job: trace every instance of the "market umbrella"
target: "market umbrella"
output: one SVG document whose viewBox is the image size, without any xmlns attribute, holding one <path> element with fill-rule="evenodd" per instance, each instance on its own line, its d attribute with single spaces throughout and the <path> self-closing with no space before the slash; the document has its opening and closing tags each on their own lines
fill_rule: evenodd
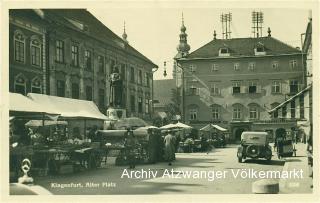
<svg viewBox="0 0 320 203">
<path fill-rule="evenodd" d="M 214 129 L 216 129 L 223 132 L 227 131 L 227 129 L 223 128 L 218 125 L 210 124 L 207 125 L 200 129 L 200 131 L 210 131 Z"/>
<path fill-rule="evenodd" d="M 160 127 L 160 129 L 164 129 L 177 128 L 187 128 L 185 129 L 193 128 L 191 126 L 184 124 L 180 122 L 178 122 L 174 124 L 170 124 Z"/>
<path fill-rule="evenodd" d="M 116 129 L 131 128 L 135 128 L 148 126 L 148 124 L 143 120 L 139 118 L 135 117 L 130 117 L 128 118 L 124 118 L 117 121 L 116 121 L 114 125 Z"/>
<path fill-rule="evenodd" d="M 143 130 L 154 129 L 158 129 L 158 127 L 152 126 L 146 126 L 144 127 L 140 127 L 135 130 Z"/>
</svg>

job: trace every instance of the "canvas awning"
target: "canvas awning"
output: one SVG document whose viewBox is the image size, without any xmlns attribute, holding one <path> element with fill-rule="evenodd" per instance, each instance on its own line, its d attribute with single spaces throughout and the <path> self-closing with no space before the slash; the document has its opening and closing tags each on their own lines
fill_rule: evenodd
<svg viewBox="0 0 320 203">
<path fill-rule="evenodd" d="M 32 120 L 28 121 L 25 125 L 25 126 L 30 127 L 48 126 L 59 125 L 68 125 L 68 122 L 66 121 L 53 121 L 47 120 L 43 121 L 37 120 Z"/>
<path fill-rule="evenodd" d="M 54 119 L 59 113 L 56 113 L 56 112 L 49 109 L 44 106 L 39 105 L 29 98 L 21 94 L 15 93 L 11 93 L 10 91 L 9 96 L 9 107 L 10 115 L 19 117 L 20 116 L 26 116 L 31 117 L 35 119 L 39 117 L 40 118 L 41 118 L 45 115 L 50 117 L 50 119 Z"/>
<path fill-rule="evenodd" d="M 164 129 L 177 128 L 188 128 L 186 129 L 191 128 L 192 128 L 192 127 L 182 123 L 178 122 L 175 124 L 170 124 L 160 127 L 160 129 Z"/>
<path fill-rule="evenodd" d="M 210 124 L 207 125 L 200 129 L 202 131 L 211 131 L 212 129 L 216 129 L 223 132 L 227 131 L 227 129 L 223 128 L 218 125 Z"/>
<path fill-rule="evenodd" d="M 28 97 L 32 99 L 37 105 L 45 107 L 51 111 L 58 113 L 61 117 L 66 118 L 77 118 L 94 119 L 107 120 L 107 117 L 99 111 L 98 107 L 91 101 L 74 99 L 62 97 L 52 96 L 40 94 L 32 93 L 28 93 Z"/>
</svg>

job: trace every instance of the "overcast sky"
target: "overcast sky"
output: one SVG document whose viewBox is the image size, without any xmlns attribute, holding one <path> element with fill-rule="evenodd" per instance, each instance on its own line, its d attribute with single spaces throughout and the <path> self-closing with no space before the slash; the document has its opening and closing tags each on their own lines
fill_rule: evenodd
<svg viewBox="0 0 320 203">
<path fill-rule="evenodd" d="M 232 38 L 246 37 L 252 37 L 251 20 L 251 14 L 252 10 L 264 12 L 263 36 L 267 36 L 267 28 L 270 27 L 272 32 L 272 36 L 286 43 L 295 47 L 301 47 L 301 34 L 306 31 L 307 24 L 310 11 L 306 9 L 285 9 L 273 8 L 255 9 L 239 8 L 233 9 L 203 8 L 181 8 L 166 6 L 158 7 L 155 2 L 154 6 L 147 8 L 136 8 L 138 7 L 124 8 L 120 7 L 116 8 L 102 8 L 88 9 L 93 14 L 116 34 L 121 36 L 123 32 L 123 23 L 126 22 L 126 31 L 129 43 L 139 51 L 159 66 L 159 70 L 155 74 L 155 79 L 165 79 L 163 76 L 163 62 L 167 60 L 167 70 L 168 74 L 167 79 L 172 78 L 172 59 L 177 52 L 176 48 L 179 42 L 179 37 L 181 22 L 181 15 L 183 11 L 185 25 L 187 29 L 188 39 L 188 43 L 191 47 L 191 52 L 211 41 L 213 38 L 213 30 L 217 31 L 217 38 L 222 38 L 220 16 L 223 13 L 232 12 L 231 35 Z"/>
</svg>

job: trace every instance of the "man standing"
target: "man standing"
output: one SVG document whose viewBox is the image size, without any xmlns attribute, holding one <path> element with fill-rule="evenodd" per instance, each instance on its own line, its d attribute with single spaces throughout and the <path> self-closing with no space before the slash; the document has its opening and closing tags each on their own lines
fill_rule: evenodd
<svg viewBox="0 0 320 203">
<path fill-rule="evenodd" d="M 172 165 L 172 163 L 170 163 L 174 160 L 175 152 L 175 139 L 173 135 L 171 134 L 171 130 L 169 130 L 168 129 L 167 134 L 164 139 L 165 149 L 165 160 L 169 162 L 168 165 Z"/>
</svg>

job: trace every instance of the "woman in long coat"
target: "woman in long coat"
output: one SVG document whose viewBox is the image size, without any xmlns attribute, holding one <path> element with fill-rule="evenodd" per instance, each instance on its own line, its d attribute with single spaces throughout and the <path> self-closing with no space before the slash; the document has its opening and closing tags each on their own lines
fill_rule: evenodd
<svg viewBox="0 0 320 203">
<path fill-rule="evenodd" d="M 171 165 L 171 163 L 174 159 L 175 155 L 175 139 L 173 135 L 172 136 L 171 131 L 168 131 L 168 134 L 166 135 L 164 139 L 165 149 L 165 160 L 169 162 L 168 164 Z"/>
</svg>

